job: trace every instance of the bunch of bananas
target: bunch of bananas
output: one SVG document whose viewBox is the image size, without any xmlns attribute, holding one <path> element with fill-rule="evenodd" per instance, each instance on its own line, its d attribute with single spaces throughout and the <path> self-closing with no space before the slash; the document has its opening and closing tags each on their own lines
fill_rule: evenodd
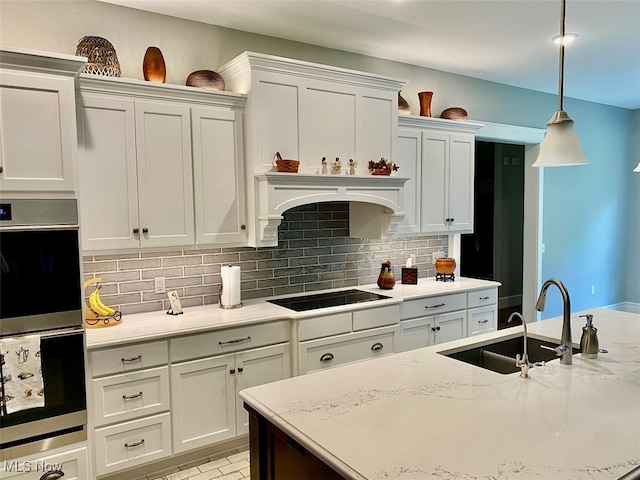
<svg viewBox="0 0 640 480">
<path fill-rule="evenodd" d="M 101 286 L 97 286 L 93 292 L 89 296 L 89 304 L 92 311 L 98 316 L 111 316 L 115 314 L 116 310 L 106 305 L 102 302 L 100 298 L 99 293 Z"/>
<path fill-rule="evenodd" d="M 101 278 L 93 278 L 95 279 L 90 279 L 85 282 L 83 288 L 87 288 L 88 286 L 93 284 L 96 288 L 88 295 L 88 303 L 85 304 L 85 314 L 87 325 L 92 327 L 101 326 L 107 326 L 117 324 L 121 321 L 122 316 L 120 311 L 106 305 L 101 301 L 100 294 L 101 285 L 99 285 Z"/>
</svg>

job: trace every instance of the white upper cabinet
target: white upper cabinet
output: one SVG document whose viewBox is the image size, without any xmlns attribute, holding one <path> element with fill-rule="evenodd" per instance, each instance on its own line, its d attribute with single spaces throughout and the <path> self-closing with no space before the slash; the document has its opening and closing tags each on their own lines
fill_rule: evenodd
<svg viewBox="0 0 640 480">
<path fill-rule="evenodd" d="M 250 52 L 245 52 L 218 69 L 229 89 L 249 95 L 245 111 L 245 141 L 247 208 L 250 246 L 277 246 L 277 229 L 283 211 L 294 206 L 321 201 L 352 201 L 383 205 L 387 212 L 402 216 L 402 201 L 390 198 L 384 179 L 376 178 L 368 185 L 331 182 L 337 175 L 319 175 L 323 156 L 330 163 L 339 158 L 343 167 L 341 176 L 343 181 L 350 158 L 357 162 L 357 175 L 368 175 L 368 160 L 394 159 L 397 130 L 397 93 L 405 82 L 368 73 Z M 274 156 L 277 151 L 286 159 L 299 160 L 299 168 L 294 180 L 288 179 L 286 188 L 280 188 L 278 175 L 264 175 L 274 169 Z M 401 186 L 394 186 L 395 192 L 400 192 Z M 392 223 L 397 218 L 391 214 Z"/>
<path fill-rule="evenodd" d="M 468 233 L 473 231 L 474 167 L 475 133 L 482 125 L 471 122 L 460 122 L 426 117 L 400 116 L 399 120 L 398 143 L 398 161 L 412 169 L 410 179 L 405 186 L 405 220 L 398 228 L 398 232 L 407 234 L 420 233 L 436 234 L 447 233 Z"/>
<path fill-rule="evenodd" d="M 20 194 L 75 197 L 74 173 L 76 150 L 75 77 L 84 64 L 86 59 L 80 57 L 14 49 L 2 49 L 0 53 L 0 194 L 16 196 Z"/>
<path fill-rule="evenodd" d="M 245 244 L 243 186 L 241 109 L 244 103 L 243 96 L 183 87 L 152 84 L 130 80 L 98 79 L 83 75 L 80 79 L 79 165 L 81 229 L 84 251 L 94 251 L 148 247 L 183 247 L 208 244 Z"/>
<path fill-rule="evenodd" d="M 246 244 L 247 236 L 244 186 L 242 114 L 238 111 L 204 108 L 191 108 L 194 175 L 196 238 L 197 245 L 220 244 Z"/>
</svg>

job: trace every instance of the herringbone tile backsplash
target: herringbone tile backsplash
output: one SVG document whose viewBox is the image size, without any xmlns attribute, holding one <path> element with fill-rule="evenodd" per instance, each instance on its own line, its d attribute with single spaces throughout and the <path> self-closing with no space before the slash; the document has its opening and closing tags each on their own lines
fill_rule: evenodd
<svg viewBox="0 0 640 480">
<path fill-rule="evenodd" d="M 154 277 L 165 277 L 166 291 L 177 290 L 183 307 L 217 303 L 220 284 L 220 266 L 227 264 L 240 265 L 242 300 L 254 298 L 376 283 L 382 259 L 391 259 L 396 279 L 400 281 L 400 269 L 410 254 L 416 254 L 420 278 L 436 275 L 430 254 L 437 251 L 448 252 L 448 239 L 447 235 L 410 237 L 389 241 L 352 238 L 348 236 L 349 205 L 346 201 L 304 205 L 287 211 L 279 228 L 279 246 L 264 248 L 241 247 L 150 251 L 145 249 L 135 253 L 83 256 L 84 279 L 98 277 L 102 278 L 101 299 L 107 304 L 127 314 L 169 309 L 167 294 L 154 294 Z"/>
</svg>

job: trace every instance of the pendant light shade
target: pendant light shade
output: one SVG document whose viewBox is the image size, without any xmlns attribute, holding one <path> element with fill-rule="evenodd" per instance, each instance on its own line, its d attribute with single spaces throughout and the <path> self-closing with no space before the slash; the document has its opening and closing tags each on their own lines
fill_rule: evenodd
<svg viewBox="0 0 640 480">
<path fill-rule="evenodd" d="M 635 172 L 640 173 L 640 161 L 637 166 L 634 168 L 633 172 Z"/>
<path fill-rule="evenodd" d="M 563 109 L 564 54 L 564 46 L 565 42 L 561 41 L 559 59 L 559 78 L 558 109 L 547 124 L 547 132 L 541 144 L 539 155 L 533 165 L 535 167 L 554 167 L 580 165 L 590 163 L 584 156 L 578 139 L 573 128 L 574 122 Z M 560 39 L 565 37 L 565 8 L 566 0 L 561 0 L 561 26 Z"/>
</svg>

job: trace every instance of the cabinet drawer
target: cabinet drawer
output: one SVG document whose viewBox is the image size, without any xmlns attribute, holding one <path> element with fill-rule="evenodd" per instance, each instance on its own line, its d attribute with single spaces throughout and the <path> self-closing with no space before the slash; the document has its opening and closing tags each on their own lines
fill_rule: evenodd
<svg viewBox="0 0 640 480">
<path fill-rule="evenodd" d="M 303 319 L 299 321 L 299 335 L 300 341 L 310 340 L 316 338 L 337 335 L 351 332 L 352 324 L 352 312 L 345 312 L 343 313 L 335 314 Z"/>
<path fill-rule="evenodd" d="M 166 341 L 160 341 L 131 345 L 127 345 L 101 350 L 90 351 L 91 373 L 94 377 L 103 375 L 112 374 L 158 366 L 168 363 L 168 345 Z"/>
<path fill-rule="evenodd" d="M 4 479 L 27 480 L 38 480 L 42 479 L 45 473 L 53 470 L 59 470 L 64 474 L 62 478 L 65 480 L 84 480 L 89 478 L 88 473 L 87 450 L 84 446 L 80 448 L 74 448 L 44 457 L 41 454 L 33 458 L 24 458 L 13 461 L 3 461 L 0 470 L 0 477 Z"/>
<path fill-rule="evenodd" d="M 396 351 L 397 326 L 384 327 L 368 331 L 347 334 L 325 339 L 314 340 L 300 343 L 300 373 L 304 374 L 312 371 L 334 367 L 343 364 L 390 354 Z"/>
<path fill-rule="evenodd" d="M 480 307 L 488 305 L 493 305 L 497 303 L 497 288 L 493 287 L 495 288 L 490 288 L 468 292 L 467 295 L 468 308 L 473 308 Z"/>
<path fill-rule="evenodd" d="M 170 414 L 167 413 L 95 430 L 95 438 L 96 474 L 101 475 L 168 457 L 171 453 Z"/>
<path fill-rule="evenodd" d="M 397 324 L 400 318 L 400 313 L 399 304 L 362 310 L 357 310 L 353 312 L 353 330 L 355 331 Z"/>
<path fill-rule="evenodd" d="M 110 423 L 131 420 L 146 415 L 154 414 L 169 410 L 169 384 L 168 365 L 157 368 L 105 377 L 93 380 L 94 416 L 95 425 L 100 426 Z"/>
<path fill-rule="evenodd" d="M 482 333 L 484 333 L 496 330 L 496 325 L 497 309 L 495 305 L 493 306 L 476 308 L 469 310 L 467 316 L 468 328 L 467 335 L 470 336 Z"/>
<path fill-rule="evenodd" d="M 223 330 L 171 339 L 171 362 L 175 362 L 225 353 L 290 341 L 290 329 L 288 320 L 268 323 L 255 324 Z"/>
<path fill-rule="evenodd" d="M 415 317 L 443 313 L 458 310 L 466 309 L 466 293 L 459 293 L 457 294 L 443 295 L 428 297 L 412 300 L 407 300 L 401 304 L 401 318 L 406 319 Z"/>
</svg>

